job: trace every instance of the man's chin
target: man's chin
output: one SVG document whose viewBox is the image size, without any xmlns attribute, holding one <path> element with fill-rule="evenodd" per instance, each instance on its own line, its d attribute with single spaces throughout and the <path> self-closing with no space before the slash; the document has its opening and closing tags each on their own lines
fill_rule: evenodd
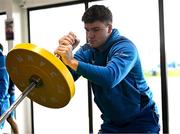
<svg viewBox="0 0 180 134">
<path fill-rule="evenodd" d="M 90 43 L 89 45 L 92 47 L 93 47 L 93 44 Z"/>
<path fill-rule="evenodd" d="M 89 42 L 89 44 L 88 42 L 89 46 L 95 48 L 96 46 L 96 44 L 92 43 Z"/>
<path fill-rule="evenodd" d="M 89 42 L 88 43 L 90 47 L 93 47 L 93 44 Z"/>
</svg>

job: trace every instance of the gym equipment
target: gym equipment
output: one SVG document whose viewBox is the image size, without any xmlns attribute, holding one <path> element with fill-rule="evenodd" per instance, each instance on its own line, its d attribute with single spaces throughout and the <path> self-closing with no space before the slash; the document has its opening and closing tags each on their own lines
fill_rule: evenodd
<svg viewBox="0 0 180 134">
<path fill-rule="evenodd" d="M 72 97 L 73 97 L 75 91 L 75 87 L 73 78 L 71 74 L 65 65 L 58 58 L 48 51 L 33 44 L 27 43 L 22 43 L 24 44 L 19 44 L 14 47 L 7 55 L 6 64 L 8 72 L 12 80 L 17 87 L 18 89 L 22 91 L 22 93 L 6 112 L 0 117 L 0 123 L 4 121 L 9 115 L 18 105 L 26 96 L 32 100 L 33 101 L 41 105 L 51 108 L 61 108 L 67 105 Z"/>
</svg>

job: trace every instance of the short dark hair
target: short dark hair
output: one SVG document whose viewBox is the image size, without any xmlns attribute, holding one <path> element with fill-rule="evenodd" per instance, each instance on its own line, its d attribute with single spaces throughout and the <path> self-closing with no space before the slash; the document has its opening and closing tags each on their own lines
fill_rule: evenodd
<svg viewBox="0 0 180 134">
<path fill-rule="evenodd" d="M 3 51 L 3 47 L 1 43 L 0 42 L 0 47 L 1 51 Z"/>
<path fill-rule="evenodd" d="M 112 22 L 112 13 L 108 8 L 103 5 L 94 5 L 92 6 L 86 10 L 82 17 L 82 21 L 85 23 L 92 23 L 96 21 L 107 22 Z"/>
</svg>

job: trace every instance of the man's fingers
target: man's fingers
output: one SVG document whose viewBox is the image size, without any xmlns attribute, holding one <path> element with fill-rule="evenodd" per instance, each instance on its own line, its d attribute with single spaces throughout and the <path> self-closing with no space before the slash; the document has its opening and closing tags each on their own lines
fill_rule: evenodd
<svg viewBox="0 0 180 134">
<path fill-rule="evenodd" d="M 59 40 L 59 45 L 70 45 L 74 42 L 72 41 L 68 38 L 64 38 Z"/>
<path fill-rule="evenodd" d="M 75 36 L 71 34 L 67 34 L 69 35 L 64 36 L 59 40 L 59 44 L 69 45 L 73 45 L 75 42 Z"/>
<path fill-rule="evenodd" d="M 58 46 L 54 52 L 55 56 L 56 54 L 61 56 L 61 54 L 64 54 L 69 52 L 72 51 L 72 45 L 62 45 Z"/>
</svg>

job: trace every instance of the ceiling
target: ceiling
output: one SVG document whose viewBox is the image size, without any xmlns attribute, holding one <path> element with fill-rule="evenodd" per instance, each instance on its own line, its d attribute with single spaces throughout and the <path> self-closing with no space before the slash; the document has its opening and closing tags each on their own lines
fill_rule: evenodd
<svg viewBox="0 0 180 134">
<path fill-rule="evenodd" d="M 81 0 L 16 0 L 17 3 L 22 7 L 28 8 L 31 7 L 43 6 L 47 5 L 56 4 L 68 2 L 79 1 Z"/>
</svg>

